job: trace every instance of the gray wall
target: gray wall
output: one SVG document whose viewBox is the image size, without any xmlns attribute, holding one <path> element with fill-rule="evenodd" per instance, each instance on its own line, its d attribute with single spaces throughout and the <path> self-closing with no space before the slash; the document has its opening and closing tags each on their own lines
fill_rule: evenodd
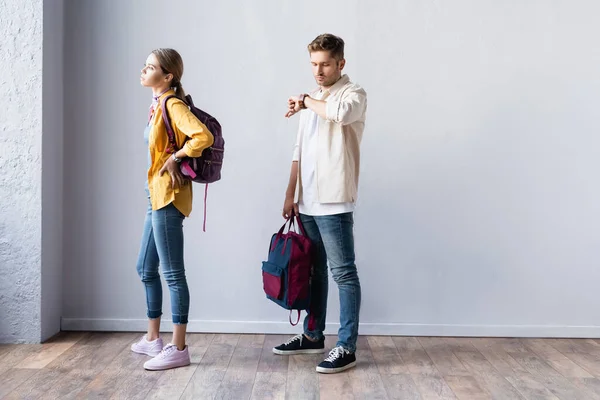
<svg viewBox="0 0 600 400">
<path fill-rule="evenodd" d="M 63 114 L 63 60 L 64 26 L 64 7 L 63 0 L 44 0 L 43 29 L 44 40 L 43 49 L 43 112 L 42 163 L 42 244 L 41 295 L 41 339 L 45 340 L 59 331 L 62 312 L 63 244 Z"/>
<path fill-rule="evenodd" d="M 42 212 L 41 208 L 42 182 L 42 47 L 43 43 L 42 20 L 42 0 L 5 0 L 0 3 L 0 108 L 0 204 L 0 342 L 39 342 L 41 337 L 40 301 L 41 297 L 42 229 Z"/>
<path fill-rule="evenodd" d="M 281 225 L 280 213 L 298 120 L 283 119 L 287 96 L 314 88 L 305 45 L 319 33 L 330 31 L 347 40 L 347 73 L 369 93 L 368 121 L 362 148 L 364 157 L 356 222 L 357 257 L 363 288 L 362 333 L 451 335 L 600 336 L 597 312 L 600 236 L 598 129 L 597 109 L 600 104 L 600 52 L 596 43 L 600 6 L 597 2 L 397 1 L 272 2 L 264 0 L 243 3 L 180 1 L 166 9 L 163 1 L 67 1 L 65 64 L 65 229 L 63 329 L 145 329 L 145 296 L 134 269 L 145 210 L 144 186 L 146 159 L 142 135 L 151 93 L 138 85 L 139 68 L 154 47 L 172 46 L 181 51 L 187 68 L 182 81 L 197 103 L 221 119 L 228 144 L 222 181 L 209 189 L 208 234 L 202 234 L 202 187 L 196 186 L 195 212 L 185 224 L 187 274 L 191 290 L 190 331 L 291 332 L 285 311 L 263 298 L 259 263 L 265 258 L 269 236 Z M 333 283 L 330 294 L 329 331 L 335 331 L 339 305 Z M 165 329 L 169 329 L 169 302 L 165 287 Z"/>
</svg>

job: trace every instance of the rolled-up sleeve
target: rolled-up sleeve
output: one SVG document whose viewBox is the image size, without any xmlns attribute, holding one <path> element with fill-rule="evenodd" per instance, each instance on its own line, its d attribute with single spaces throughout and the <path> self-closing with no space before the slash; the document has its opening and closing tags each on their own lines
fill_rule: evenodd
<svg viewBox="0 0 600 400">
<path fill-rule="evenodd" d="M 299 161 L 300 159 L 300 146 L 299 142 L 300 138 L 300 133 L 298 133 L 297 136 L 296 142 L 293 149 L 293 154 L 292 161 Z"/>
<path fill-rule="evenodd" d="M 350 89 L 345 92 L 340 100 L 335 101 L 331 100 L 326 102 L 326 119 L 332 122 L 344 125 L 348 125 L 361 119 L 365 113 L 367 101 L 366 92 L 361 88 L 357 89 Z"/>
<path fill-rule="evenodd" d="M 297 133 L 296 140 L 293 150 L 293 154 L 292 161 L 296 162 L 300 160 L 300 143 L 302 139 L 302 135 L 303 123 L 304 112 L 300 113 L 300 118 L 299 125 Z"/>
<path fill-rule="evenodd" d="M 214 138 L 212 134 L 204 124 L 200 122 L 183 102 L 179 101 L 174 101 L 167 104 L 168 111 L 174 124 L 174 129 L 188 137 L 183 146 L 185 152 L 188 157 L 197 157 L 201 156 L 203 151 L 214 143 Z"/>
</svg>

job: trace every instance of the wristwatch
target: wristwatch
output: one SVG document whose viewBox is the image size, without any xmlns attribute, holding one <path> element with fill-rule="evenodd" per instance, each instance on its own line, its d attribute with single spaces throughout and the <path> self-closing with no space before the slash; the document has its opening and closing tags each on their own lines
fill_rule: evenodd
<svg viewBox="0 0 600 400">
<path fill-rule="evenodd" d="M 310 96 L 306 95 L 308 94 L 300 94 L 299 99 L 300 104 L 302 109 L 306 109 L 307 108 L 304 102 L 305 98 Z"/>
<path fill-rule="evenodd" d="M 182 160 L 183 159 L 177 158 L 176 153 L 173 153 L 172 156 L 173 160 L 178 163 L 180 163 Z"/>
</svg>

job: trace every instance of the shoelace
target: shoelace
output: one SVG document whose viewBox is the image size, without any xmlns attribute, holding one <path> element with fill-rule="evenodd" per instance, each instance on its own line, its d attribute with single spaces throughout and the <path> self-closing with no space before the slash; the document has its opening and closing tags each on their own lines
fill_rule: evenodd
<svg viewBox="0 0 600 400">
<path fill-rule="evenodd" d="M 350 354 L 350 352 L 342 347 L 340 346 L 339 346 L 330 351 L 328 357 L 324 360 L 331 363 L 340 358 L 345 356 L 346 354 Z"/>
<path fill-rule="evenodd" d="M 299 340 L 301 345 L 303 337 L 303 336 L 304 335 L 298 335 L 288 340 L 285 344 L 286 346 L 289 345 L 294 342 Z"/>
<path fill-rule="evenodd" d="M 173 344 L 169 344 L 163 348 L 161 352 L 158 357 L 163 358 L 167 357 L 170 354 L 176 349 L 176 346 Z"/>
</svg>

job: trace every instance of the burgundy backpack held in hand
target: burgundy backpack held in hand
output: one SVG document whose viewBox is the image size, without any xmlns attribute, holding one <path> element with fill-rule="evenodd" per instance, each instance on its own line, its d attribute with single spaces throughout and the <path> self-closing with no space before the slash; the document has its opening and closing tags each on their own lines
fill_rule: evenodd
<svg viewBox="0 0 600 400">
<path fill-rule="evenodd" d="M 183 175 L 194 182 L 205 184 L 204 210 L 204 219 L 203 230 L 206 231 L 206 205 L 208 184 L 213 183 L 221 179 L 221 172 L 224 155 L 224 141 L 220 123 L 213 117 L 199 108 L 195 107 L 191 95 L 186 95 L 185 100 L 191 112 L 197 117 L 200 122 L 206 126 L 214 138 L 214 142 L 212 146 L 204 150 L 200 157 L 186 157 L 180 164 L 180 170 Z M 167 151 L 172 154 L 178 150 L 174 134 L 168 114 L 166 106 L 167 101 L 176 95 L 169 95 L 164 98 L 161 103 L 163 121 L 164 121 L 171 146 Z"/>
<path fill-rule="evenodd" d="M 278 232 L 272 235 L 269 248 L 268 259 L 262 263 L 262 270 L 263 288 L 267 298 L 284 308 L 290 311 L 290 324 L 295 325 L 299 322 L 301 310 L 306 310 L 309 314 L 308 330 L 313 330 L 315 325 L 314 315 L 310 312 L 311 298 L 310 300 L 313 257 L 313 251 L 312 244 L 305 231 L 299 217 L 293 215 L 281 228 Z M 292 310 L 297 310 L 297 322 L 292 321 Z M 296 221 L 299 232 L 293 230 Z M 288 224 L 288 231 L 284 232 Z"/>
</svg>

